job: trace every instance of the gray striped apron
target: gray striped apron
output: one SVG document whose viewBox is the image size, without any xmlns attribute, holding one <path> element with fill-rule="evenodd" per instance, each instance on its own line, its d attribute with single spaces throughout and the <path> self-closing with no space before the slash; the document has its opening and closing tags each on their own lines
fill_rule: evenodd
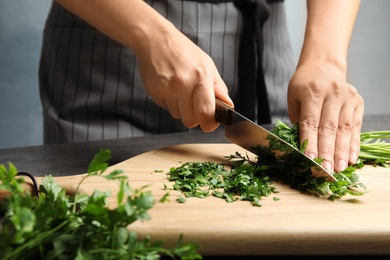
<svg viewBox="0 0 390 260">
<path fill-rule="evenodd" d="M 141 82 L 135 57 L 130 50 L 104 35 L 79 18 L 53 2 L 46 21 L 44 32 L 39 71 L 40 94 L 43 108 L 44 128 L 44 144 L 114 139 L 175 132 L 191 131 L 182 125 L 181 121 L 173 119 L 167 110 L 159 108 L 146 93 Z M 283 3 L 268 3 L 264 1 L 248 0 L 229 1 L 225 0 L 194 0 L 190 1 L 172 0 L 146 0 L 149 4 L 212 57 L 222 77 L 229 89 L 229 93 L 235 104 L 236 110 L 259 123 L 269 123 L 276 118 L 286 118 L 287 85 L 293 71 L 293 62 Z"/>
</svg>

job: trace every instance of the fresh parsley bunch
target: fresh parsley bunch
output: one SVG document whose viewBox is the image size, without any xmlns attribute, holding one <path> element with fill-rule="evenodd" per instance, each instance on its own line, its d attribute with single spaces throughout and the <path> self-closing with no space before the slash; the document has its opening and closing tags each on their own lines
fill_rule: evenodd
<svg viewBox="0 0 390 260">
<path fill-rule="evenodd" d="M 78 185 L 74 196 L 67 195 L 65 190 L 58 185 L 52 176 L 46 176 L 42 181 L 39 191 L 39 196 L 32 196 L 23 189 L 24 178 L 15 178 L 17 174 L 17 169 L 11 162 L 8 167 L 0 164 L 0 191 L 8 191 L 8 195 L 2 198 L 0 202 L 1 219 L 0 232 L 0 259 L 134 259 L 159 259 L 163 256 L 175 259 L 202 259 L 201 255 L 197 253 L 199 245 L 192 243 L 182 244 L 182 236 L 179 237 L 176 247 L 170 249 L 164 248 L 162 241 L 153 241 L 148 237 L 140 239 L 135 231 L 131 231 L 131 224 L 136 221 L 147 221 L 151 219 L 147 211 L 157 203 L 168 201 L 168 193 L 157 202 L 150 192 L 143 190 L 147 187 L 139 189 L 132 189 L 128 183 L 126 176 L 122 175 L 122 171 L 116 170 L 106 175 L 107 163 L 111 156 L 109 150 L 100 150 L 89 165 L 88 172 Z M 81 194 L 77 192 L 85 179 L 91 176 L 100 176 L 104 179 L 119 182 L 119 191 L 117 195 L 118 207 L 111 209 L 106 203 L 109 193 L 96 190 L 92 195 Z"/>
</svg>

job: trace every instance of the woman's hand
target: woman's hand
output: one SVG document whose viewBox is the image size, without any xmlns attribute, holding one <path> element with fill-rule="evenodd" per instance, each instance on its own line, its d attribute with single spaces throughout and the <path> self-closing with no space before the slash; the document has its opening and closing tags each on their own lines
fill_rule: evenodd
<svg viewBox="0 0 390 260">
<path fill-rule="evenodd" d="M 354 87 L 346 81 L 348 46 L 360 4 L 360 0 L 329 0 L 325 1 L 307 0 L 307 20 L 304 40 L 300 57 L 298 63 L 297 69 L 290 82 L 288 92 L 288 106 L 290 119 L 293 123 L 298 122 L 300 127 L 300 141 L 308 140 L 308 145 L 305 152 L 310 158 L 317 157 L 325 160 L 322 165 L 330 171 L 343 171 L 351 163 L 355 163 L 358 157 L 360 149 L 360 134 L 364 109 L 364 103 L 362 98 Z"/>
<path fill-rule="evenodd" d="M 360 149 L 360 134 L 364 109 L 364 102 L 362 98 L 354 87 L 346 82 L 345 73 L 332 63 L 328 62 L 318 62 L 314 63 L 305 63 L 300 65 L 297 69 L 289 84 L 288 95 L 288 104 L 290 120 L 294 123 L 298 121 L 300 130 L 300 141 L 308 140 L 308 145 L 304 153 L 312 158 L 317 157 L 325 160 L 322 165 L 333 173 L 333 170 L 339 172 L 345 169 L 349 163 L 355 163 L 358 157 Z"/>
<path fill-rule="evenodd" d="M 186 127 L 191 128 L 199 125 L 203 131 L 208 132 L 215 130 L 219 125 L 215 120 L 215 98 L 217 97 L 232 106 L 233 104 L 229 97 L 227 88 L 220 76 L 215 65 L 210 56 L 203 51 L 196 45 L 180 32 L 172 25 L 164 28 L 168 28 L 162 32 L 161 30 L 146 34 L 149 39 L 145 39 L 145 44 L 142 49 L 136 52 L 139 63 L 140 73 L 145 88 L 147 92 L 158 105 L 168 110 L 173 118 L 180 119 Z"/>
</svg>

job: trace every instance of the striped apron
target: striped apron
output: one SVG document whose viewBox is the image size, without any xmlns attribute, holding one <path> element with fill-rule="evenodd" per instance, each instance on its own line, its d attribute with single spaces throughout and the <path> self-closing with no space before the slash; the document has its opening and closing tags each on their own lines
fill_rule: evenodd
<svg viewBox="0 0 390 260">
<path fill-rule="evenodd" d="M 114 139 L 175 132 L 192 131 L 182 125 L 181 121 L 173 119 L 167 110 L 162 109 L 155 104 L 143 88 L 134 54 L 128 49 L 100 32 L 53 1 L 45 24 L 39 71 L 40 96 L 43 108 L 44 128 L 44 144 Z M 148 4 L 169 20 L 190 39 L 211 56 L 229 90 L 229 94 L 234 102 L 236 110 L 260 124 L 269 123 L 277 118 L 287 119 L 287 86 L 294 69 L 292 54 L 286 22 L 283 2 L 275 1 L 271 3 L 263 0 L 196 0 L 146 0 Z"/>
</svg>

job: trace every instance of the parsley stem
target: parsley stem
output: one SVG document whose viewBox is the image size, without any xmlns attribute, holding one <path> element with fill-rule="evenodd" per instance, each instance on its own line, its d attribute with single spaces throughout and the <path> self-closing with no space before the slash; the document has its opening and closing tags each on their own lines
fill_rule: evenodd
<svg viewBox="0 0 390 260">
<path fill-rule="evenodd" d="M 63 222 L 51 229 L 47 231 L 37 234 L 35 238 L 20 246 L 8 254 L 3 259 L 3 260 L 14 259 L 18 259 L 22 253 L 25 249 L 34 248 L 38 248 L 40 244 L 42 245 L 44 240 L 47 239 L 69 223 L 69 221 L 63 221 Z"/>
</svg>

